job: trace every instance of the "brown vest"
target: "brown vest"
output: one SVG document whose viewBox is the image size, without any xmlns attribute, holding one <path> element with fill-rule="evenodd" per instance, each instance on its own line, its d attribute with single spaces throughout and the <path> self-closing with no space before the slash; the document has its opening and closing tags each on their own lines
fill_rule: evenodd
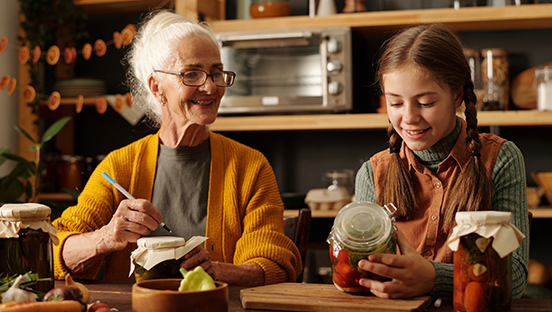
<svg viewBox="0 0 552 312">
<path fill-rule="evenodd" d="M 469 159 L 471 152 L 465 144 L 466 138 L 466 123 L 463 119 L 461 132 L 452 150 L 445 160 L 440 163 L 436 176 L 418 161 L 413 153 L 403 141 L 400 153 L 401 158 L 410 170 L 411 177 L 413 182 L 415 195 L 419 208 L 413 219 L 409 221 L 397 221 L 396 225 L 403 233 L 410 243 L 424 258 L 444 263 L 453 263 L 453 254 L 446 243 L 450 233 L 444 235 L 441 230 L 444 218 L 444 205 L 449 195 L 453 183 Z M 507 140 L 492 134 L 479 134 L 482 145 L 481 157 L 490 178 L 501 144 Z M 370 160 L 373 167 L 375 187 L 376 194 L 381 194 L 385 169 L 390 157 L 389 149 L 375 154 Z"/>
</svg>

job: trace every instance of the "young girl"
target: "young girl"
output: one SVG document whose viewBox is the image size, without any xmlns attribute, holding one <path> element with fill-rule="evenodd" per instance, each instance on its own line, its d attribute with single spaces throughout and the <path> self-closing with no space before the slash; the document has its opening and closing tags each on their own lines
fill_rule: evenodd
<svg viewBox="0 0 552 312">
<path fill-rule="evenodd" d="M 355 195 L 357 200 L 377 202 L 380 206 L 392 202 L 399 208 L 395 214 L 400 255 L 386 254 L 371 255 L 369 261 L 361 260 L 358 265 L 363 269 L 393 279 L 386 282 L 364 279 L 359 280 L 360 285 L 370 288 L 375 295 L 382 298 L 404 298 L 427 294 L 451 297 L 453 292 L 453 254 L 446 243 L 454 225 L 456 211 L 498 210 L 511 212 L 513 216 L 511 222 L 526 235 L 527 239 L 513 252 L 512 271 L 512 296 L 520 297 L 526 285 L 529 242 L 528 215 L 526 193 L 526 177 L 523 156 L 515 144 L 492 134 L 478 133 L 476 100 L 468 64 L 463 54 L 462 44 L 454 34 L 442 25 L 419 25 L 405 30 L 388 40 L 380 60 L 376 79 L 386 99 L 387 113 L 391 124 L 388 130 L 389 149 L 378 153 L 362 166 L 357 175 Z M 455 114 L 464 103 L 465 120 Z"/>
</svg>

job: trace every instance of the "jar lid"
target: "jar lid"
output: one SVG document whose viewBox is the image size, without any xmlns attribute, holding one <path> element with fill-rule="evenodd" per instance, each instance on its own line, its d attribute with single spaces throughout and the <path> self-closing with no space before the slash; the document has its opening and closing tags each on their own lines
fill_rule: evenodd
<svg viewBox="0 0 552 312">
<path fill-rule="evenodd" d="M 334 221 L 334 239 L 346 246 L 353 248 L 363 248 L 378 245 L 387 239 L 392 231 L 392 221 L 390 217 L 390 213 L 386 211 L 380 206 L 371 202 L 366 202 L 358 201 L 349 204 L 342 208 L 337 215 Z"/>
<path fill-rule="evenodd" d="M 157 237 L 143 237 L 138 239 L 137 242 L 138 247 L 142 247 L 148 249 L 172 248 L 180 247 L 185 245 L 185 239 L 181 237 L 163 236 Z"/>
<path fill-rule="evenodd" d="M 550 67 L 546 66 L 546 67 L 539 68 L 535 70 L 535 79 L 539 82 L 546 82 L 552 79 L 552 67 Z"/>
<path fill-rule="evenodd" d="M 477 50 L 469 48 L 463 48 L 463 53 L 466 58 L 473 58 L 478 57 L 480 56 L 480 52 Z"/>
<path fill-rule="evenodd" d="M 458 249 L 460 237 L 474 233 L 479 235 L 484 238 L 488 239 L 493 238 L 492 247 L 497 252 L 500 257 L 506 256 L 518 247 L 521 242 L 525 239 L 525 235 L 509 222 L 512 216 L 511 212 L 495 211 L 473 211 L 467 212 L 457 212 L 455 219 L 457 224 L 454 228 L 452 233 L 447 243 L 454 252 Z"/>
<path fill-rule="evenodd" d="M 498 56 L 505 56 L 509 53 L 504 49 L 498 48 L 491 48 L 487 49 L 482 49 L 481 51 L 481 55 L 484 57 L 486 57 L 489 52 L 490 52 L 493 57 Z"/>
<path fill-rule="evenodd" d="M 49 207 L 42 204 L 34 203 L 19 203 L 17 204 L 5 204 L 0 207 L 0 220 L 11 221 L 15 221 L 28 220 L 30 219 L 38 221 L 49 221 L 50 219 L 51 210 Z"/>
<path fill-rule="evenodd" d="M 49 234 L 50 237 L 55 245 L 59 245 L 59 240 L 57 237 L 57 230 L 50 221 L 51 209 L 46 205 L 35 203 L 15 203 L 10 204 L 5 204 L 0 207 L 0 238 L 19 238 L 19 230 L 29 228 L 42 231 Z"/>
</svg>

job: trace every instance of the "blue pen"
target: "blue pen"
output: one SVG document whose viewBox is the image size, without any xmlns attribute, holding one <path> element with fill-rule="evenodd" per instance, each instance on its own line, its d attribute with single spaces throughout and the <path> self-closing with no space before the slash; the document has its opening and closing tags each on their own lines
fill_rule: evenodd
<svg viewBox="0 0 552 312">
<path fill-rule="evenodd" d="M 107 180 L 114 186 L 129 199 L 136 199 L 129 193 L 113 179 L 105 172 L 104 173 L 103 171 L 102 176 Z M 170 230 L 164 222 L 162 222 L 158 224 L 160 225 L 171 234 L 172 234 L 172 230 Z"/>
</svg>

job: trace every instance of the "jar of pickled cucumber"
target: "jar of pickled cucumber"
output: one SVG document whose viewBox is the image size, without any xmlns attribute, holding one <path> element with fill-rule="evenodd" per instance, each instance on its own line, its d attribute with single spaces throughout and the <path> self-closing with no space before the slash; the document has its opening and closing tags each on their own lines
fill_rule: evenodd
<svg viewBox="0 0 552 312">
<path fill-rule="evenodd" d="M 509 223 L 511 216 L 511 212 L 487 211 L 478 211 L 476 212 L 457 212 L 456 217 L 456 225 L 448 242 L 450 247 L 454 252 L 454 260 L 453 301 L 454 311 L 462 312 L 471 311 L 487 312 L 493 311 L 502 312 L 511 310 L 512 263 L 511 252 L 516 249 L 525 237 L 517 228 Z"/>
<path fill-rule="evenodd" d="M 182 257 L 194 248 L 203 243 L 207 238 L 200 236 L 194 236 L 187 243 L 183 237 L 165 236 L 159 236 L 157 237 L 143 237 L 137 240 L 138 248 L 133 251 L 131 255 L 131 269 L 130 274 L 134 273 L 135 278 L 137 283 L 143 280 L 166 278 L 183 278 L 179 270 Z"/>
<path fill-rule="evenodd" d="M 369 255 L 376 253 L 396 253 L 396 238 L 394 232 L 394 220 L 392 216 L 397 209 L 392 203 L 383 207 L 371 202 L 354 202 L 343 207 L 335 218 L 333 227 L 327 240 L 329 247 L 330 257 L 332 265 L 332 277 L 334 285 L 342 291 L 353 294 L 369 293 L 370 291 L 357 283 L 360 278 L 366 278 L 383 281 L 387 278 L 359 269 L 358 264 L 361 259 L 368 259 Z"/>
<path fill-rule="evenodd" d="M 26 273 L 37 274 L 38 282 L 30 287 L 37 291 L 45 293 L 54 288 L 53 267 L 53 244 L 57 245 L 59 241 L 56 235 L 56 228 L 51 224 L 50 219 L 51 209 L 47 206 L 41 204 L 31 203 L 19 203 L 17 204 L 5 204 L 0 207 L 0 260 L 0 273 L 5 277 L 11 277 L 25 274 Z"/>
</svg>

